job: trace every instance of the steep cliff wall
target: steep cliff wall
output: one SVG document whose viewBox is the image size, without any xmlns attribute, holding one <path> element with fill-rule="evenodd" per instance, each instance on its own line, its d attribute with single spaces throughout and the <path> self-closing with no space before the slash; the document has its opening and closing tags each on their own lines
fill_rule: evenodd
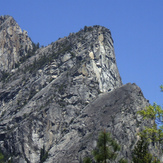
<svg viewBox="0 0 163 163">
<path fill-rule="evenodd" d="M 27 162 L 36 163 L 40 161 L 40 150 L 44 147 L 49 154 L 46 162 L 52 163 L 53 162 L 79 162 L 81 157 L 86 156 L 94 147 L 94 143 L 97 139 L 98 132 L 105 128 L 108 132 L 109 130 L 122 146 L 122 150 L 119 157 L 127 157 L 130 161 L 131 155 L 131 150 L 135 144 L 137 139 L 137 132 L 141 130 L 147 123 L 136 115 L 137 110 L 143 109 L 148 103 L 143 96 L 139 86 L 128 84 L 122 87 L 122 82 L 118 70 L 115 57 L 112 37 L 110 31 L 104 27 L 98 26 L 86 27 L 76 33 L 72 33 L 67 37 L 60 39 L 46 47 L 38 49 L 34 54 L 19 63 L 18 67 L 11 71 L 7 70 L 10 75 L 5 79 L 0 81 L 0 147 L 3 153 L 10 155 L 15 162 L 23 163 Z M 3 26 L 3 22 L 14 20 L 10 17 L 6 17 L 1 20 L 2 31 L 12 27 Z M 19 31 L 21 36 L 26 37 L 21 31 L 13 30 L 13 37 Z M 7 60 L 8 67 L 12 67 L 13 61 Z M 20 57 L 19 49 L 14 53 Z M 13 40 L 13 47 L 17 43 Z M 0 42 L 4 42 L 1 36 Z M 30 39 L 28 43 L 30 49 Z M 8 41 L 6 47 L 9 47 Z"/>
<path fill-rule="evenodd" d="M 127 158 L 130 163 L 131 159 L 131 153 L 136 143 L 136 140 L 140 137 L 136 134 L 144 129 L 144 126 L 150 126 L 152 122 L 148 121 L 144 121 L 136 112 L 142 109 L 149 104 L 147 100 L 143 96 L 142 92 L 140 88 L 134 84 L 129 83 L 120 87 L 109 93 L 100 94 L 95 100 L 85 107 L 81 113 L 78 117 L 74 119 L 72 123 L 66 126 L 64 133 L 62 138 L 56 142 L 54 146 L 50 149 L 49 153 L 51 157 L 46 162 L 56 162 L 60 163 L 67 162 L 78 163 L 81 158 L 92 155 L 91 151 L 95 148 L 97 138 L 99 133 L 105 129 L 108 132 L 112 133 L 112 135 L 118 142 L 121 146 L 121 150 L 117 159 L 118 161 L 121 158 Z M 155 149 L 155 153 L 159 151 L 158 149 Z"/>
<path fill-rule="evenodd" d="M 20 58 L 26 55 L 29 49 L 32 49 L 32 43 L 30 39 L 27 34 L 27 31 L 22 31 L 22 30 L 16 22 L 11 16 L 0 16 L 0 71 L 6 71 L 8 72 L 15 68 L 15 64 L 18 64 Z"/>
</svg>

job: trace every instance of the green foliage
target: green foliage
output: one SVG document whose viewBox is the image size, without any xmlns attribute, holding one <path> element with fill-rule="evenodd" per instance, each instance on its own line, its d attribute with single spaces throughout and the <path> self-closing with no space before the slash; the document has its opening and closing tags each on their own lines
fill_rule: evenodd
<svg viewBox="0 0 163 163">
<path fill-rule="evenodd" d="M 157 157 L 153 157 L 151 153 L 150 153 L 148 148 L 149 144 L 149 142 L 145 139 L 147 138 L 142 137 L 141 138 L 137 143 L 137 144 L 134 149 L 132 153 L 132 159 L 133 163 L 160 163 L 160 161 L 161 160 L 157 159 Z"/>
<path fill-rule="evenodd" d="M 141 138 L 137 143 L 137 144 L 134 149 L 132 154 L 133 156 L 132 155 L 133 161 L 133 163 L 151 163 L 152 159 L 152 155 L 148 152 L 148 145 L 149 145 L 147 141 L 145 141 L 145 138 L 141 137 Z"/>
<path fill-rule="evenodd" d="M 4 163 L 4 156 L 0 151 L 0 163 Z"/>
<path fill-rule="evenodd" d="M 60 94 L 64 94 L 64 92 L 67 86 L 67 85 L 63 83 L 59 85 L 58 86 L 58 91 Z"/>
<path fill-rule="evenodd" d="M 34 60 L 33 64 L 30 65 L 26 67 L 25 68 L 24 70 L 25 72 L 28 71 L 31 73 L 35 73 L 38 69 L 40 69 L 46 65 L 51 63 L 52 61 L 53 63 L 53 60 L 58 58 L 60 54 L 63 54 L 67 52 L 71 53 L 72 58 L 75 57 L 75 53 L 72 52 L 72 46 L 68 40 L 67 40 L 63 43 L 59 43 L 57 50 L 58 50 L 57 52 L 53 51 L 50 55 L 49 53 L 48 56 L 44 54 L 39 58 Z M 38 44 L 34 44 L 33 42 L 33 49 L 28 51 L 27 55 L 22 57 L 20 60 L 20 63 L 24 62 L 25 60 L 34 55 L 39 46 L 39 42 Z M 17 68 L 19 66 L 18 64 Z"/>
<path fill-rule="evenodd" d="M 160 106 L 155 103 L 154 102 L 153 106 L 151 105 L 147 107 L 143 110 L 136 112 L 139 114 L 144 117 L 142 118 L 145 119 L 149 119 L 153 120 L 153 126 L 151 127 L 145 127 L 145 131 L 144 129 L 141 133 L 138 134 L 142 137 L 146 137 L 145 138 L 152 142 L 156 142 L 159 141 L 161 143 L 163 140 L 163 130 L 162 121 L 163 115 L 163 111 Z M 158 127 L 157 128 L 157 124 L 162 125 Z"/>
<path fill-rule="evenodd" d="M 60 53 L 70 52 L 72 48 L 71 45 L 66 46 L 62 45 L 62 47 L 59 52 Z"/>
<path fill-rule="evenodd" d="M 85 163 L 92 163 L 91 158 L 87 157 L 85 157 L 83 161 Z"/>
<path fill-rule="evenodd" d="M 161 163 L 160 160 L 155 157 L 154 158 L 152 162 L 153 163 Z"/>
<path fill-rule="evenodd" d="M 110 161 L 108 162 L 113 161 L 117 158 L 118 152 L 119 150 L 120 152 L 120 145 L 112 138 L 110 133 L 107 133 L 105 130 L 100 133 L 97 141 L 97 145 L 95 149 L 94 149 L 92 153 L 94 157 L 95 162 L 100 163 L 108 163 L 106 162 Z M 90 163 L 94 162 L 91 158 L 87 157 L 85 158 L 84 158 L 83 162 L 86 163 Z M 128 163 L 128 161 L 124 159 L 121 158 L 118 162 L 121 163 Z"/>
<path fill-rule="evenodd" d="M 20 63 L 16 63 L 15 68 L 18 67 L 19 67 L 20 64 L 21 63 L 25 62 L 27 59 L 34 55 L 37 49 L 39 49 L 39 43 L 36 44 L 32 42 L 32 48 L 33 46 L 32 50 L 30 49 L 28 50 L 27 55 L 21 57 L 19 61 Z"/>
<path fill-rule="evenodd" d="M 0 147 L 0 163 L 13 163 L 13 161 L 11 156 L 8 152 L 8 155 L 7 153 L 3 153 Z"/>
<path fill-rule="evenodd" d="M 117 156 L 117 151 L 121 150 L 120 149 L 120 146 L 118 145 L 116 141 L 111 138 L 111 134 L 109 132 L 108 134 L 105 130 L 99 134 L 99 137 L 97 142 L 97 146 L 95 150 L 93 150 L 93 155 L 96 161 L 98 162 L 102 162 L 106 163 L 107 160 L 115 160 Z"/>
<path fill-rule="evenodd" d="M 92 29 L 94 28 L 90 27 L 84 26 L 84 32 L 90 31 L 89 32 L 94 30 Z"/>
<path fill-rule="evenodd" d="M 36 71 L 44 66 L 49 62 L 49 58 L 44 55 L 42 56 L 37 60 L 35 59 L 32 65 L 29 66 L 25 68 L 25 71 L 27 71 L 27 70 L 31 73 L 37 72 Z"/>
<path fill-rule="evenodd" d="M 5 82 L 10 75 L 8 72 L 2 71 L 1 72 L 2 76 L 1 77 L 1 81 Z"/>
<path fill-rule="evenodd" d="M 138 114 L 142 115 L 144 119 L 150 119 L 148 118 L 156 120 L 158 122 L 163 122 L 161 121 L 163 116 L 163 111 L 160 106 L 155 103 L 154 102 L 153 106 L 151 105 L 145 108 L 144 110 L 138 111 Z"/>
<path fill-rule="evenodd" d="M 45 150 L 45 146 L 44 145 L 42 149 L 41 147 L 40 154 L 40 163 L 43 163 L 45 160 L 46 162 L 46 160 L 48 157 L 48 151 Z"/>
<path fill-rule="evenodd" d="M 159 142 L 161 145 L 163 142 L 163 120 L 162 122 L 163 116 L 163 111 L 161 107 L 155 103 L 154 102 L 153 106 L 151 105 L 147 107 L 143 110 L 136 112 L 139 114 L 144 118 L 142 119 L 148 119 L 152 120 L 153 123 L 151 127 L 145 127 L 145 129 L 141 132 L 139 134 L 141 138 L 141 140 L 139 140 L 133 152 L 133 159 L 134 163 L 140 162 L 155 163 L 160 163 L 160 161 L 156 158 L 158 157 L 152 157 L 152 156 L 148 151 L 148 146 L 152 141 L 153 145 L 155 142 Z M 160 89 L 161 87 L 161 91 L 163 91 L 163 87 L 161 84 Z M 158 123 L 158 127 L 157 125 Z"/>
<path fill-rule="evenodd" d="M 163 91 L 163 85 L 160 86 L 161 91 Z"/>
<path fill-rule="evenodd" d="M 127 163 L 129 162 L 125 159 L 121 159 L 120 158 L 119 163 Z"/>
<path fill-rule="evenodd" d="M 35 59 L 32 65 L 30 65 L 24 69 L 26 70 L 24 71 L 29 71 L 30 73 L 34 73 L 35 72 L 39 69 L 40 69 L 46 65 L 51 63 L 52 61 L 58 57 L 58 54 L 54 53 L 50 54 L 52 55 L 46 56 L 45 54 L 41 56 L 38 60 Z"/>
</svg>

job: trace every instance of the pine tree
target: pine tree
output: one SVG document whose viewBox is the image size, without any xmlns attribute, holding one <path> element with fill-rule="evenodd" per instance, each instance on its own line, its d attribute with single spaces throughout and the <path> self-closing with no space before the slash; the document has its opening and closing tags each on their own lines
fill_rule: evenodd
<svg viewBox="0 0 163 163">
<path fill-rule="evenodd" d="M 134 149 L 132 154 L 133 162 L 134 163 L 151 163 L 152 161 L 152 156 L 148 151 L 148 145 L 149 145 L 147 141 L 145 141 L 145 138 L 141 137 L 141 138 L 137 143 L 137 144 Z"/>
<path fill-rule="evenodd" d="M 0 163 L 3 163 L 4 161 L 4 156 L 0 151 Z"/>
<path fill-rule="evenodd" d="M 118 145 L 116 141 L 111 138 L 111 134 L 106 132 L 105 130 L 99 134 L 99 137 L 97 142 L 97 146 L 95 150 L 93 150 L 93 155 L 96 161 L 100 163 L 101 162 L 107 163 L 107 160 L 115 160 L 117 156 L 117 151 L 121 150 L 120 149 L 120 146 Z"/>
<path fill-rule="evenodd" d="M 91 158 L 87 157 L 85 157 L 83 161 L 85 163 L 92 163 Z"/>
<path fill-rule="evenodd" d="M 144 118 L 142 119 L 150 119 L 152 123 L 152 126 L 150 127 L 145 127 L 145 131 L 144 129 L 139 135 L 142 137 L 144 137 L 153 143 L 157 142 L 162 143 L 163 143 L 163 111 L 161 107 L 162 106 L 160 106 L 155 103 L 154 102 L 153 106 L 151 105 L 144 108 L 144 109 L 137 112 L 139 114 Z M 163 86 L 160 86 L 161 90 L 162 92 L 163 90 Z"/>
<path fill-rule="evenodd" d="M 144 118 L 142 119 L 148 119 L 152 122 L 152 126 L 150 127 L 145 127 L 145 129 L 141 132 L 139 134 L 142 140 L 138 141 L 137 147 L 135 147 L 138 151 L 138 146 L 145 149 L 145 145 L 146 147 L 148 143 L 152 143 L 153 145 L 157 142 L 159 142 L 160 146 L 163 145 L 163 110 L 160 106 L 155 103 L 154 102 L 153 106 L 151 105 L 146 107 L 142 110 L 137 112 L 139 114 Z M 158 163 L 160 162 L 158 158 L 156 157 L 154 157 L 152 158 L 153 162 L 151 163 Z M 162 93 L 163 91 L 163 85 L 160 86 Z M 149 141 L 144 143 L 140 141 L 145 141 L 143 140 Z M 151 157 L 147 155 L 147 157 L 151 159 L 152 155 Z M 149 152 L 148 154 L 150 155 Z"/>
<path fill-rule="evenodd" d="M 45 147 L 44 145 L 42 149 L 41 147 L 40 154 L 40 163 L 43 163 L 48 157 L 48 153 L 45 149 Z"/>
</svg>

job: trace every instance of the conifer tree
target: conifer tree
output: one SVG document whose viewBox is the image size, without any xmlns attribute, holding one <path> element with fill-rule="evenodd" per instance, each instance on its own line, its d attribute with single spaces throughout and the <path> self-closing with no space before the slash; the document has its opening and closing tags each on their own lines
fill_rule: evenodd
<svg viewBox="0 0 163 163">
<path fill-rule="evenodd" d="M 42 149 L 41 147 L 40 154 L 40 163 L 43 163 L 48 157 L 48 153 L 45 149 L 45 147 L 44 145 Z"/>
<path fill-rule="evenodd" d="M 132 154 L 133 162 L 134 163 L 151 163 L 152 161 L 152 156 L 148 151 L 148 145 L 149 145 L 147 141 L 145 141 L 145 138 L 141 137 L 140 141 L 139 139 L 137 143 L 137 144 L 134 149 Z"/>
<path fill-rule="evenodd" d="M 106 132 L 105 130 L 99 134 L 99 137 L 97 142 L 97 146 L 95 150 L 93 150 L 93 155 L 96 161 L 99 163 L 104 162 L 102 163 L 107 163 L 107 160 L 115 160 L 117 156 L 117 151 L 121 150 L 120 149 L 120 146 L 118 145 L 116 141 L 111 138 L 111 134 Z"/>
<path fill-rule="evenodd" d="M 140 111 L 138 111 L 138 115 L 139 113 L 142 117 L 143 115 L 143 119 L 150 119 L 152 123 L 153 123 L 151 127 L 145 127 L 145 131 L 144 129 L 139 135 L 142 137 L 144 137 L 149 140 L 149 141 L 154 143 L 155 142 L 163 143 L 162 140 L 163 142 L 163 120 L 162 122 L 163 115 L 163 111 L 161 107 L 155 103 L 154 102 L 153 106 L 151 105 Z M 157 124 L 159 124 L 159 129 L 157 125 Z"/>
<path fill-rule="evenodd" d="M 3 163 L 4 161 L 4 156 L 0 151 L 0 163 Z"/>
<path fill-rule="evenodd" d="M 153 124 L 152 123 L 152 127 L 146 127 L 144 131 L 139 134 L 141 137 L 145 137 L 147 139 L 151 142 L 155 143 L 156 142 L 163 143 L 163 111 L 161 107 L 162 106 L 160 106 L 155 103 L 154 103 L 152 107 L 152 105 L 145 107 L 146 108 L 142 110 L 137 112 L 139 114 L 144 117 L 142 118 L 145 119 L 150 119 Z M 161 85 L 160 88 L 163 93 L 163 85 Z"/>
<path fill-rule="evenodd" d="M 138 147 L 144 148 L 148 145 L 144 145 L 147 143 L 152 143 L 154 145 L 158 141 L 161 147 L 163 144 L 163 110 L 160 106 L 155 103 L 154 103 L 152 107 L 152 105 L 145 107 L 146 108 L 142 110 L 137 112 L 139 114 L 144 118 L 142 119 L 147 119 L 151 120 L 152 124 L 152 126 L 150 127 L 146 127 L 144 128 L 146 129 L 139 133 L 139 134 L 141 138 L 142 139 L 149 141 L 144 144 L 142 142 L 138 141 L 138 144 L 135 150 L 137 149 L 138 151 Z M 152 157 L 152 163 L 160 163 L 159 159 L 156 157 Z M 163 85 L 161 85 L 160 88 L 163 93 Z M 144 140 L 140 140 L 142 141 Z"/>
<path fill-rule="evenodd" d="M 141 138 L 137 143 L 137 144 L 134 149 L 132 153 L 132 159 L 133 163 L 160 163 L 160 161 L 157 157 L 153 157 L 151 153 L 150 153 L 148 149 L 149 144 L 149 140 L 148 142 L 147 139 L 143 137 L 141 137 Z"/>
<path fill-rule="evenodd" d="M 92 163 L 91 158 L 87 157 L 85 157 L 83 162 L 86 163 Z"/>
</svg>

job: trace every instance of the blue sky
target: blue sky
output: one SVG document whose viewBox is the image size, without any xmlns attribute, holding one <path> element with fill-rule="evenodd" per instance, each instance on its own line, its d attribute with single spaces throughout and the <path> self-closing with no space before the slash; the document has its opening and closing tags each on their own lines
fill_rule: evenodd
<svg viewBox="0 0 163 163">
<path fill-rule="evenodd" d="M 110 29 L 112 34 L 118 68 L 124 85 L 129 82 L 136 83 L 142 90 L 144 95 L 151 103 L 155 102 L 162 106 L 163 102 L 163 95 L 160 91 L 159 87 L 163 82 L 163 71 L 162 73 L 163 65 L 163 0 L 45 0 L 14 0 L 16 1 L 8 0 L 0 0 L 0 15 L 12 15 L 22 29 L 27 30 L 28 34 L 35 43 L 39 42 L 42 45 L 47 45 L 55 41 L 59 38 L 70 35 L 68 33 L 76 32 L 85 26 L 100 25 L 104 26 Z"/>
</svg>

